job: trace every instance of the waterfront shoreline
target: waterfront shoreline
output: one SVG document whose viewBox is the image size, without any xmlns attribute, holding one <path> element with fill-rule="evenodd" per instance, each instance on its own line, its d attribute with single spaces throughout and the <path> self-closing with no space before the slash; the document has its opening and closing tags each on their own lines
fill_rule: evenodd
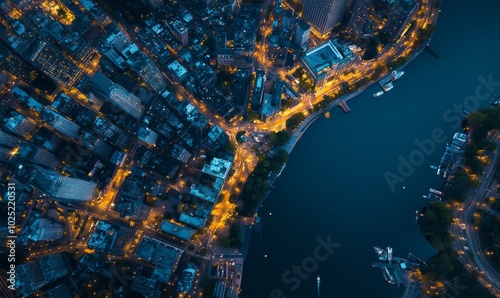
<svg viewBox="0 0 500 298">
<path fill-rule="evenodd" d="M 328 112 L 343 102 L 347 102 L 352 99 L 353 99 L 365 91 L 370 87 L 375 84 L 377 84 L 380 79 L 388 75 L 393 70 L 391 70 L 386 73 L 382 75 L 379 79 L 371 82 L 357 90 L 352 93 L 344 95 L 337 99 L 333 101 L 324 108 L 319 111 L 314 112 L 305 119 L 297 129 L 293 131 L 292 136 L 288 143 L 281 147 L 285 150 L 290 154 L 295 146 L 309 126 L 313 124 L 317 119 L 325 113 Z M 420 47 L 405 64 L 398 68 L 400 70 L 410 63 L 422 53 L 425 49 L 428 43 Z M 429 40 L 429 44 L 432 38 L 432 36 Z"/>
<path fill-rule="evenodd" d="M 327 112 L 338 106 L 341 102 L 346 102 L 356 97 L 361 94 L 374 84 L 378 83 L 380 79 L 388 75 L 393 70 L 389 70 L 388 72 L 381 75 L 379 79 L 373 81 L 351 93 L 342 96 L 328 104 L 327 106 L 322 109 L 311 114 L 302 122 L 298 128 L 293 131 L 292 136 L 288 142 L 280 148 L 288 152 L 290 154 L 302 136 L 307 130 L 316 120 Z M 412 54 L 409 60 L 405 64 L 398 68 L 400 70 L 410 63 L 422 53 L 430 42 L 432 38 L 432 35 L 428 42 Z M 274 183 L 278 179 L 278 174 L 273 174 L 269 179 L 270 188 L 272 188 Z M 251 240 L 244 243 L 245 247 L 244 250 L 248 252 Z M 271 190 L 270 190 L 260 204 L 262 204 L 270 194 Z M 260 206 L 254 211 L 256 216 L 259 212 Z M 403 293 L 411 293 L 408 289 Z M 244 267 L 242 265 L 242 273 Z M 405 287 L 406 290 L 409 287 Z M 407 295 L 402 297 L 408 297 Z"/>
</svg>

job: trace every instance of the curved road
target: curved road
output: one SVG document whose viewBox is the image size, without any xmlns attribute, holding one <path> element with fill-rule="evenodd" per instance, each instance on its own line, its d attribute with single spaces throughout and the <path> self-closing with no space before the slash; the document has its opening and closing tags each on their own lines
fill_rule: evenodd
<svg viewBox="0 0 500 298">
<path fill-rule="evenodd" d="M 482 178 L 480 185 L 476 190 L 470 191 L 467 199 L 463 204 L 459 204 L 453 208 L 453 215 L 455 219 L 455 223 L 451 228 L 451 233 L 454 237 L 454 241 L 451 246 L 459 253 L 459 259 L 469 271 L 474 272 L 476 269 L 479 273 L 478 279 L 495 297 L 500 297 L 500 274 L 492 266 L 481 249 L 479 234 L 477 228 L 473 223 L 474 214 L 480 209 L 482 203 L 482 199 L 486 196 L 490 186 L 492 185 L 496 168 L 497 168 L 499 151 L 495 151 L 491 158 L 491 162 Z M 489 136 L 491 141 L 500 146 L 500 140 L 498 132 Z"/>
</svg>

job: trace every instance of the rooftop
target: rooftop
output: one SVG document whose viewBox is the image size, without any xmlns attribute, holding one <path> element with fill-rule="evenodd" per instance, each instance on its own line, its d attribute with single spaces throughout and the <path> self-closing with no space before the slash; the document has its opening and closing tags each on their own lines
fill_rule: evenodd
<svg viewBox="0 0 500 298">
<path fill-rule="evenodd" d="M 176 76 L 180 78 L 187 74 L 187 70 L 176 60 L 170 64 L 168 65 L 168 69 L 174 72 Z"/>
<path fill-rule="evenodd" d="M 224 179 L 225 180 L 231 168 L 232 162 L 225 160 L 217 158 L 215 158 L 209 163 L 211 164 L 205 164 L 203 167 L 202 172 L 209 174 L 218 178 Z"/>
<path fill-rule="evenodd" d="M 160 227 L 161 231 L 168 233 L 183 239 L 186 240 L 191 240 L 192 237 L 194 233 L 193 229 L 182 226 L 175 223 L 164 220 L 163 220 Z"/>
<path fill-rule="evenodd" d="M 185 213 L 181 213 L 179 220 L 182 222 L 198 228 L 202 228 L 206 221 L 206 219 L 204 218 L 196 217 Z"/>
<path fill-rule="evenodd" d="M 307 51 L 303 54 L 302 59 L 309 69 L 314 72 L 317 77 L 331 69 L 332 67 L 345 61 L 352 60 L 354 59 L 354 55 L 346 46 L 342 46 L 335 41 L 331 40 Z"/>
</svg>

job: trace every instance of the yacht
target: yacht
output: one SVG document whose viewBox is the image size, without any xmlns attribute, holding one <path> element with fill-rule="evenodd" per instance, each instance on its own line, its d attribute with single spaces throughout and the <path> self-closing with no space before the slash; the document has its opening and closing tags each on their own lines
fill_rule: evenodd
<svg viewBox="0 0 500 298">
<path fill-rule="evenodd" d="M 378 92 L 374 94 L 373 93 L 373 98 L 376 98 L 384 94 L 384 91 L 380 91 Z"/>
</svg>

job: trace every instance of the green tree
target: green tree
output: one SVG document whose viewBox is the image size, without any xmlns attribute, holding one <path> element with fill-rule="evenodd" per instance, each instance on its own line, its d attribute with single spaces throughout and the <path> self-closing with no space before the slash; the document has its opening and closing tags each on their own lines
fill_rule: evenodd
<svg viewBox="0 0 500 298">
<path fill-rule="evenodd" d="M 289 118 L 286 122 L 286 127 L 291 130 L 294 130 L 299 127 L 301 123 L 305 120 L 305 116 L 301 113 L 297 113 Z"/>
<path fill-rule="evenodd" d="M 484 124 L 487 119 L 485 114 L 480 111 L 474 111 L 467 115 L 468 125 L 473 129 L 480 129 Z"/>
<path fill-rule="evenodd" d="M 452 215 L 451 208 L 444 203 L 437 202 L 430 205 L 425 211 L 423 216 L 420 221 L 423 233 L 433 246 L 437 248 L 438 250 L 443 251 L 450 245 L 451 241 L 451 237 L 448 231 L 450 226 L 452 222 Z"/>
<path fill-rule="evenodd" d="M 276 140 L 275 144 L 278 146 L 282 146 L 284 145 L 291 139 L 292 135 L 293 134 L 286 130 L 282 130 L 277 133 L 276 134 Z"/>
</svg>

